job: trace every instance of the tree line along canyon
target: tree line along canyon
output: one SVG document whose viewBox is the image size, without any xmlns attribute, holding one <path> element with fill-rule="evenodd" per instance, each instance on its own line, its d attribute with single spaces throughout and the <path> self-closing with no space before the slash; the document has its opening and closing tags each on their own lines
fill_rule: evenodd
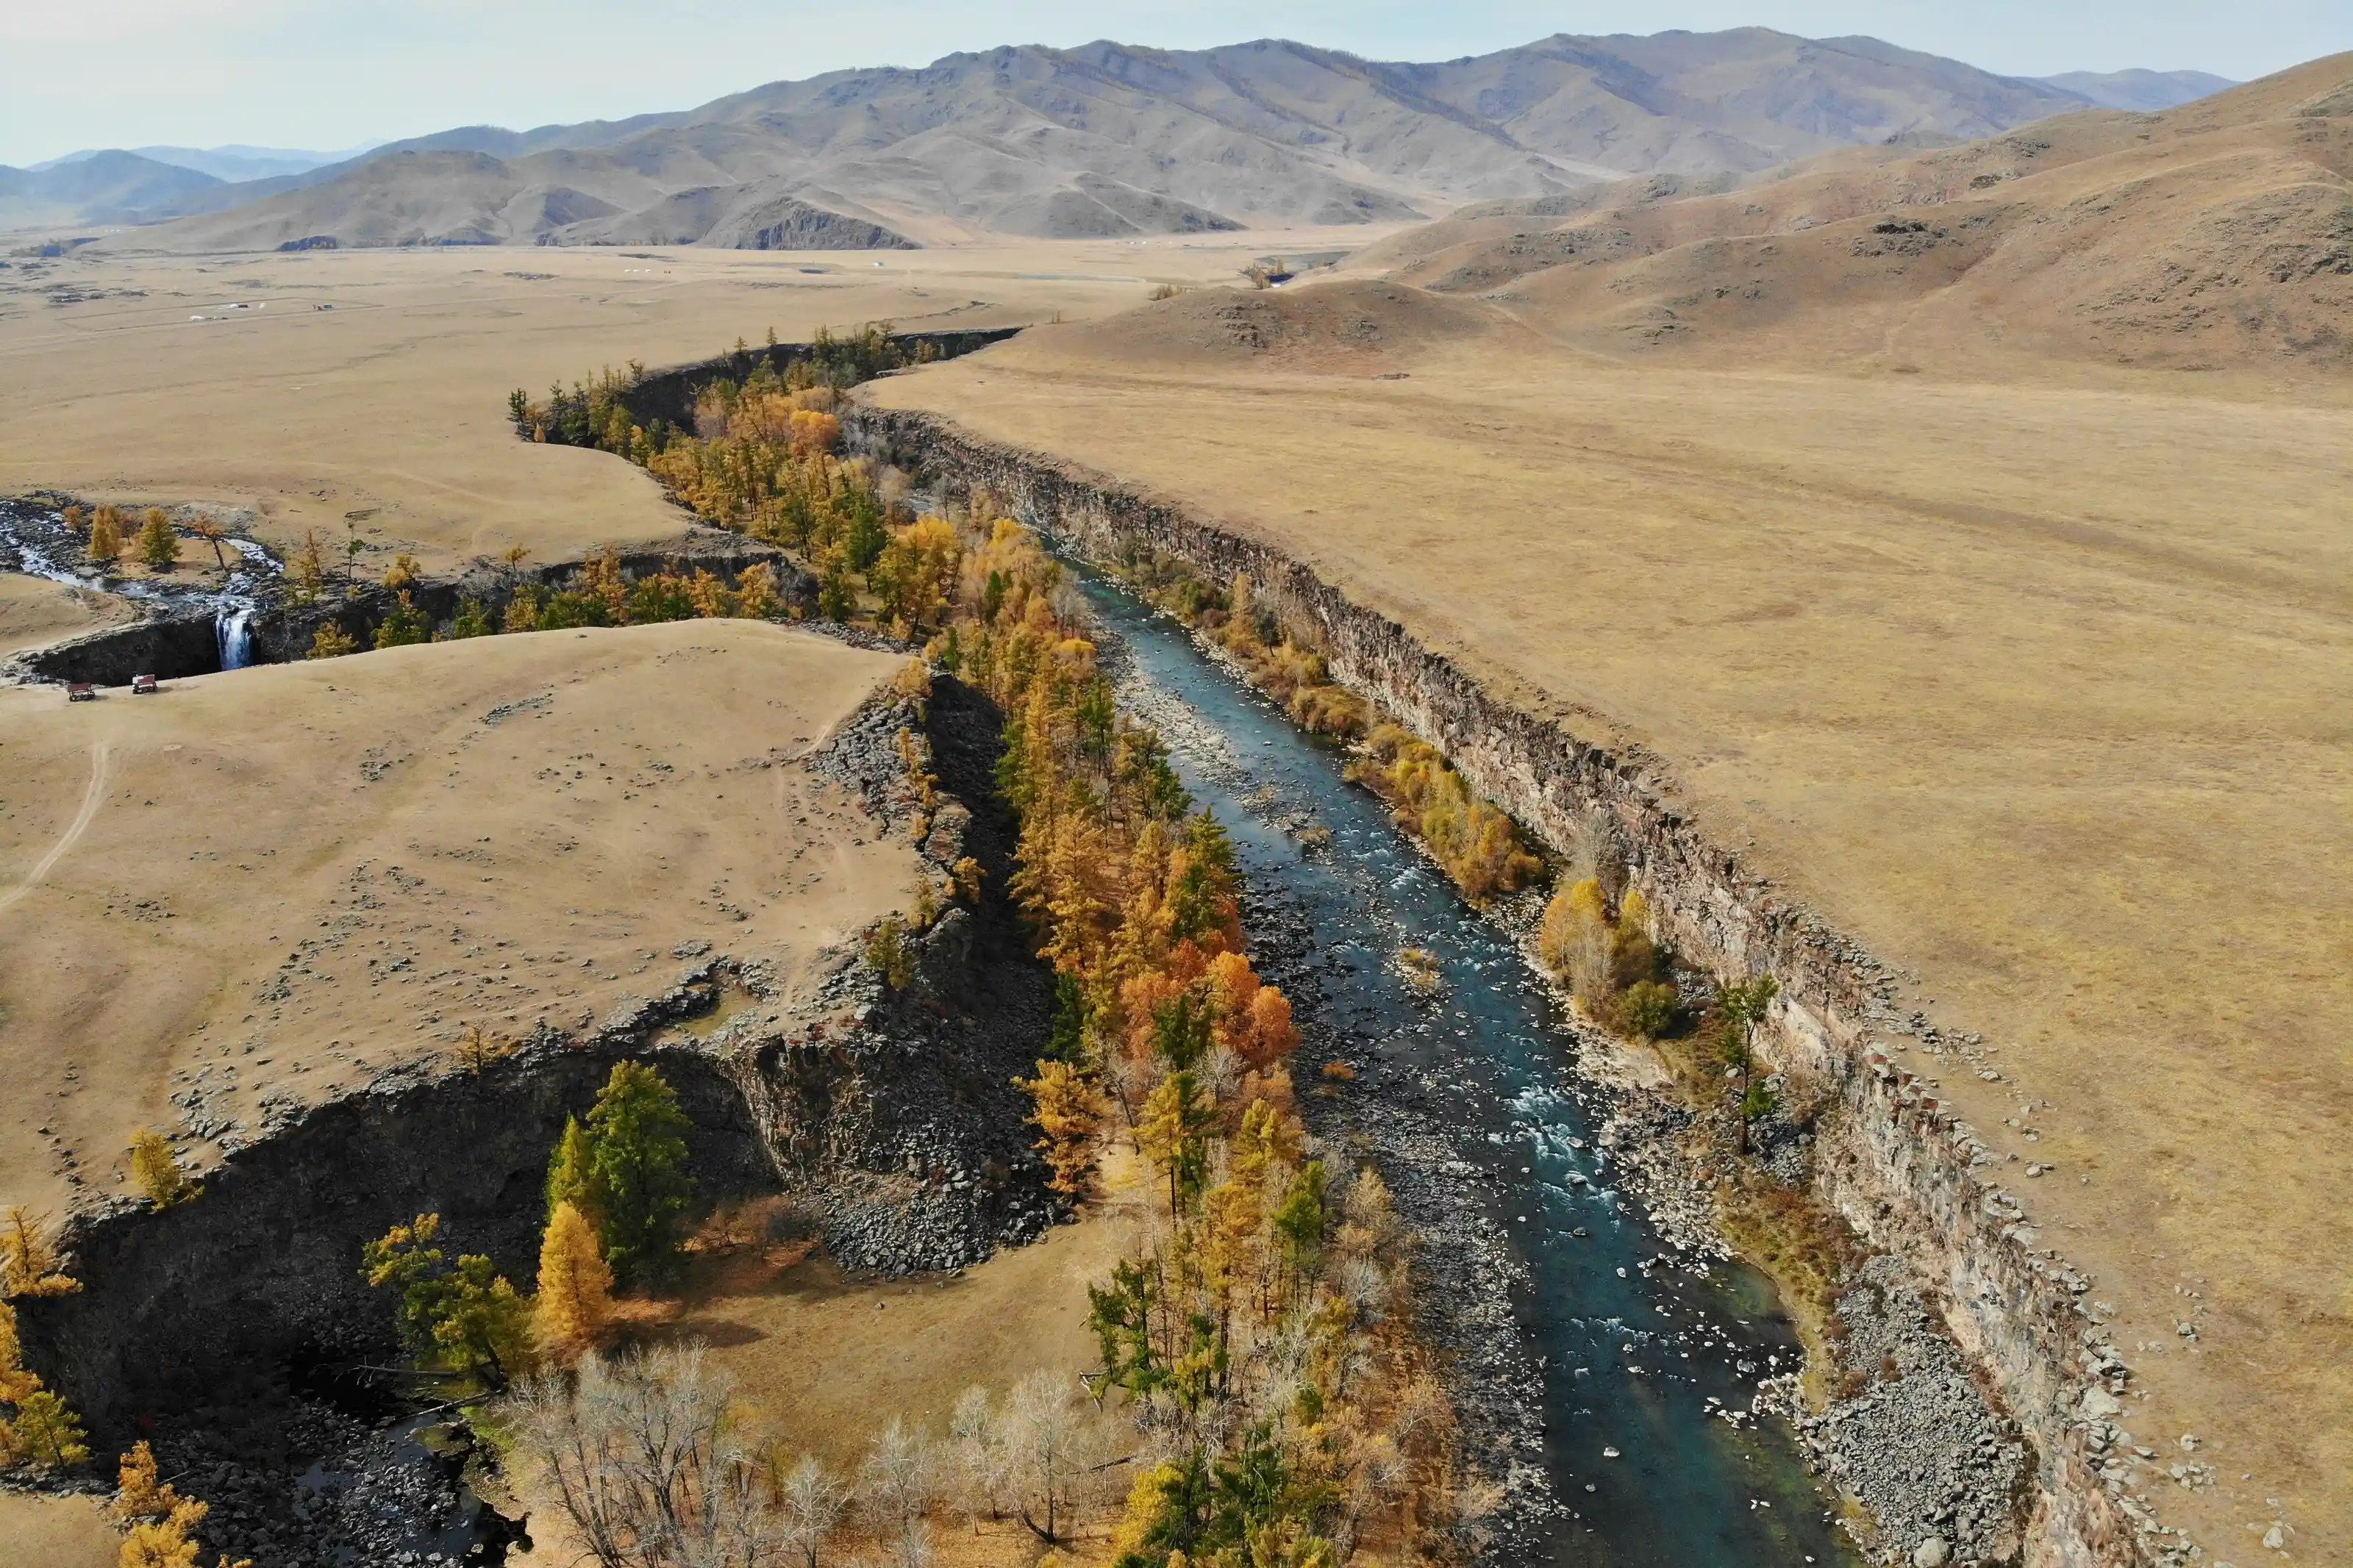
<svg viewBox="0 0 2353 1568">
<path fill-rule="evenodd" d="M 2337 1196 L 2353 1176 L 2352 815 L 2353 55 L 2238 84 L 2189 70 L 2012 78 L 1880 42 L 1752 30 L 1546 40 L 1430 65 L 1270 40 L 1202 51 L 1032 46 L 769 84 L 691 110 L 518 131 L 475 125 L 345 155 L 106 149 L 0 174 L 0 1561 L 61 1567 L 596 1563 L 610 1568 L 1345 1568 L 1423 1563 L 2174 1565 L 2353 1560 L 2353 1276 Z"/>
</svg>

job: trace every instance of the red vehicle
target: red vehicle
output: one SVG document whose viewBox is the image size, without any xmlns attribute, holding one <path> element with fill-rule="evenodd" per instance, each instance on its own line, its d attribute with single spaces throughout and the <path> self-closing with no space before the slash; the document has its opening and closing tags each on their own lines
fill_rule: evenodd
<svg viewBox="0 0 2353 1568">
<path fill-rule="evenodd" d="M 154 695 L 159 689 L 157 679 L 153 674 L 139 674 L 134 676 L 131 689 L 133 695 Z"/>
<path fill-rule="evenodd" d="M 98 691 L 90 682 L 73 682 L 69 684 L 68 692 L 69 701 L 77 701 L 96 700 Z"/>
</svg>

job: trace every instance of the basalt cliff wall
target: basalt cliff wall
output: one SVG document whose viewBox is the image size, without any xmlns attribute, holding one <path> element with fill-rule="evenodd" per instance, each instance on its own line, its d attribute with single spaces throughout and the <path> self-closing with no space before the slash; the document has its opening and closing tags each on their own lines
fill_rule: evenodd
<svg viewBox="0 0 2353 1568">
<path fill-rule="evenodd" d="M 1897 1015 L 1892 972 L 1707 838 L 1665 799 L 1656 762 L 1615 752 L 1496 696 L 1455 661 L 1423 645 L 1398 623 L 1356 603 L 1279 547 L 1072 464 L 977 437 L 932 415 L 858 406 L 846 422 L 852 442 L 954 495 L 982 489 L 1018 517 L 1087 557 L 1111 563 L 1172 557 L 1210 583 L 1248 573 L 1258 602 L 1326 656 L 1334 676 L 1446 752 L 1471 783 L 1556 850 L 1569 852 L 1597 809 L 1615 824 L 1664 942 L 1719 976 L 1772 973 L 1781 987 L 1766 1055 L 1777 1068 L 1810 1077 L 1830 1098 L 1815 1167 L 1816 1198 L 1845 1216 L 1871 1243 L 1903 1257 L 1940 1299 L 1947 1325 L 2031 1440 L 2038 1458 L 2024 1559 L 2034 1565 L 2138 1565 L 2183 1561 L 2189 1542 L 2159 1524 L 2144 1501 L 2100 1473 L 2127 1373 L 2087 1306 L 2088 1281 L 2042 1244 L 2016 1197 L 1993 1180 L 1993 1157 L 1926 1082 L 1887 1058 L 1887 1036 L 1938 1038 L 1925 1018 Z"/>
<path fill-rule="evenodd" d="M 0 659 L 0 682 L 88 682 L 102 686 L 126 686 L 139 673 L 168 680 L 219 672 L 221 664 L 217 626 L 220 611 L 199 607 L 159 614 L 124 626 L 108 627 Z M 326 592 L 306 603 L 298 601 L 273 580 L 257 595 L 248 621 L 251 663 L 290 662 L 306 658 L 321 627 L 332 622 L 364 648 L 398 602 L 398 595 L 374 583 L 341 583 L 331 575 Z M 697 525 L 670 539 L 615 555 L 628 577 L 661 571 L 710 571 L 733 584 L 748 566 L 765 565 L 775 574 L 777 595 L 790 604 L 814 605 L 817 584 L 780 551 L 739 534 Z M 455 575 L 422 578 L 407 592 L 414 605 L 437 622 L 450 618 L 470 599 L 497 616 L 521 585 L 562 589 L 575 584 L 584 563 L 563 561 L 529 568 L 504 568 L 480 561 Z"/>
</svg>

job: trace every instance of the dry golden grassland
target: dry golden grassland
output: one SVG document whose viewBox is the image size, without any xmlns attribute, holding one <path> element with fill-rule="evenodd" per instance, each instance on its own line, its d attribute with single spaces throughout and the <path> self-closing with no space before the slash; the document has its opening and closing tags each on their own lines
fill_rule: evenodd
<svg viewBox="0 0 2353 1568">
<path fill-rule="evenodd" d="M 262 537 L 283 547 L 312 528 L 340 541 L 348 513 L 376 551 L 413 550 L 430 569 L 522 544 L 540 561 L 677 535 L 689 522 L 644 472 L 612 456 L 520 447 L 506 418 L 506 395 L 637 361 L 654 366 L 700 360 L 773 329 L 784 342 L 887 318 L 906 331 L 977 329 L 1101 313 L 1140 302 L 1152 284 L 1230 278 L 1257 254 L 1362 242 L 1363 230 L 1154 239 L 1150 244 L 1029 242 L 887 254 L 522 248 L 172 258 L 96 250 L 0 274 L 0 492 L 57 487 L 99 500 L 259 509 Z M 99 297 L 55 306 L 39 291 L 59 282 Z"/>
<path fill-rule="evenodd" d="M 1912 1052 L 1999 1149 L 2048 1237 L 2092 1271 L 2148 1398 L 2126 1421 L 2151 1447 L 2194 1431 L 2226 1481 L 2214 1496 L 2166 1490 L 2168 1514 L 2224 1551 L 2279 1497 L 2308 1557 L 2353 1554 L 2353 1258 L 2343 1245 L 2342 1194 L 2353 1182 L 2353 980 L 2346 963 L 2353 867 L 2353 395 L 2331 382 L 2171 375 L 2015 360 L 1996 381 L 1605 357 L 1549 345 L 1493 307 L 1360 282 L 1255 300 L 1190 295 L 1104 327 L 1062 327 L 872 387 L 876 402 L 937 410 L 980 434 L 1068 457 L 1280 543 L 1525 704 L 1662 758 L 1701 822 L 1915 980 L 1908 997 L 1945 1026 L 1985 1031 L 2002 1079 Z"/>
<path fill-rule="evenodd" d="M 133 618 L 134 612 L 125 601 L 87 590 L 78 590 L 42 579 L 0 573 L 0 658 L 25 649 L 38 647 Z"/>
<path fill-rule="evenodd" d="M 210 1090 L 216 1116 L 259 1129 L 269 1097 L 316 1102 L 397 1063 L 451 1050 L 467 1025 L 513 1038 L 544 1020 L 569 1030 L 672 982 L 675 945 L 698 939 L 774 962 L 789 984 L 824 950 L 905 900 L 916 861 L 797 761 L 898 664 L 804 633 L 744 621 L 695 621 L 620 630 L 542 633 L 414 647 L 169 682 L 161 695 L 69 705 L 55 687 L 0 692 L 0 1071 L 12 1090 L 0 1119 L 0 1195 L 55 1209 L 69 1198 L 69 1170 L 107 1193 L 121 1181 L 132 1132 L 180 1122 L 170 1096 L 193 1083 Z"/>
</svg>

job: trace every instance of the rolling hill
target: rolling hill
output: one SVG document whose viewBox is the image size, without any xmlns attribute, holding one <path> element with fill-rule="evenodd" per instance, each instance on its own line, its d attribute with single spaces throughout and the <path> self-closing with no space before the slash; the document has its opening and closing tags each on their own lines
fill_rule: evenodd
<svg viewBox="0 0 2353 1568">
<path fill-rule="evenodd" d="M 122 151 L 106 151 L 32 171 L 0 166 L 0 226 L 131 222 L 157 210 L 178 211 L 189 199 L 229 187 L 215 176 Z"/>
<path fill-rule="evenodd" d="M 1778 344 L 1811 361 L 1878 359 L 1892 365 L 2007 349 L 2199 370 L 2289 363 L 2341 371 L 2353 363 L 2353 55 L 2343 54 L 2156 114 L 2099 111 L 2069 115 L 1957 145 L 1927 149 L 1898 143 L 1831 153 L 1772 175 L 1705 181 L 1664 174 L 1541 199 L 1470 206 L 1437 224 L 1396 237 L 1358 259 L 1435 293 L 1481 299 L 1570 342 L 1607 351 L 1749 355 Z"/>
<path fill-rule="evenodd" d="M 250 185 L 250 197 L 138 237 L 173 249 L 255 249 L 304 242 L 362 246 L 454 243 L 942 243 L 985 234 L 1078 237 L 1411 220 L 1472 202 L 1556 196 L 1638 174 L 1741 176 L 1837 149 L 1910 137 L 1929 145 L 1986 135 L 2050 115 L 2094 107 L 2091 96 L 2045 81 L 2009 78 L 1862 37 L 1816 41 L 1750 27 L 1724 33 L 1594 37 L 1560 35 L 1510 50 L 1432 64 L 1387 64 L 1280 39 L 1184 53 L 1099 42 L 1071 50 L 1028 47 L 949 56 L 923 68 L 868 68 L 771 84 L 689 110 L 518 132 L 478 125 L 392 144 L 355 162 Z"/>
<path fill-rule="evenodd" d="M 132 153 L 160 163 L 202 173 L 230 183 L 298 175 L 326 165 L 347 162 L 366 148 L 331 152 L 230 144 L 209 148 L 149 145 L 128 149 Z M 85 149 L 29 166 L 28 172 L 37 173 L 94 157 L 116 149 Z"/>
</svg>

